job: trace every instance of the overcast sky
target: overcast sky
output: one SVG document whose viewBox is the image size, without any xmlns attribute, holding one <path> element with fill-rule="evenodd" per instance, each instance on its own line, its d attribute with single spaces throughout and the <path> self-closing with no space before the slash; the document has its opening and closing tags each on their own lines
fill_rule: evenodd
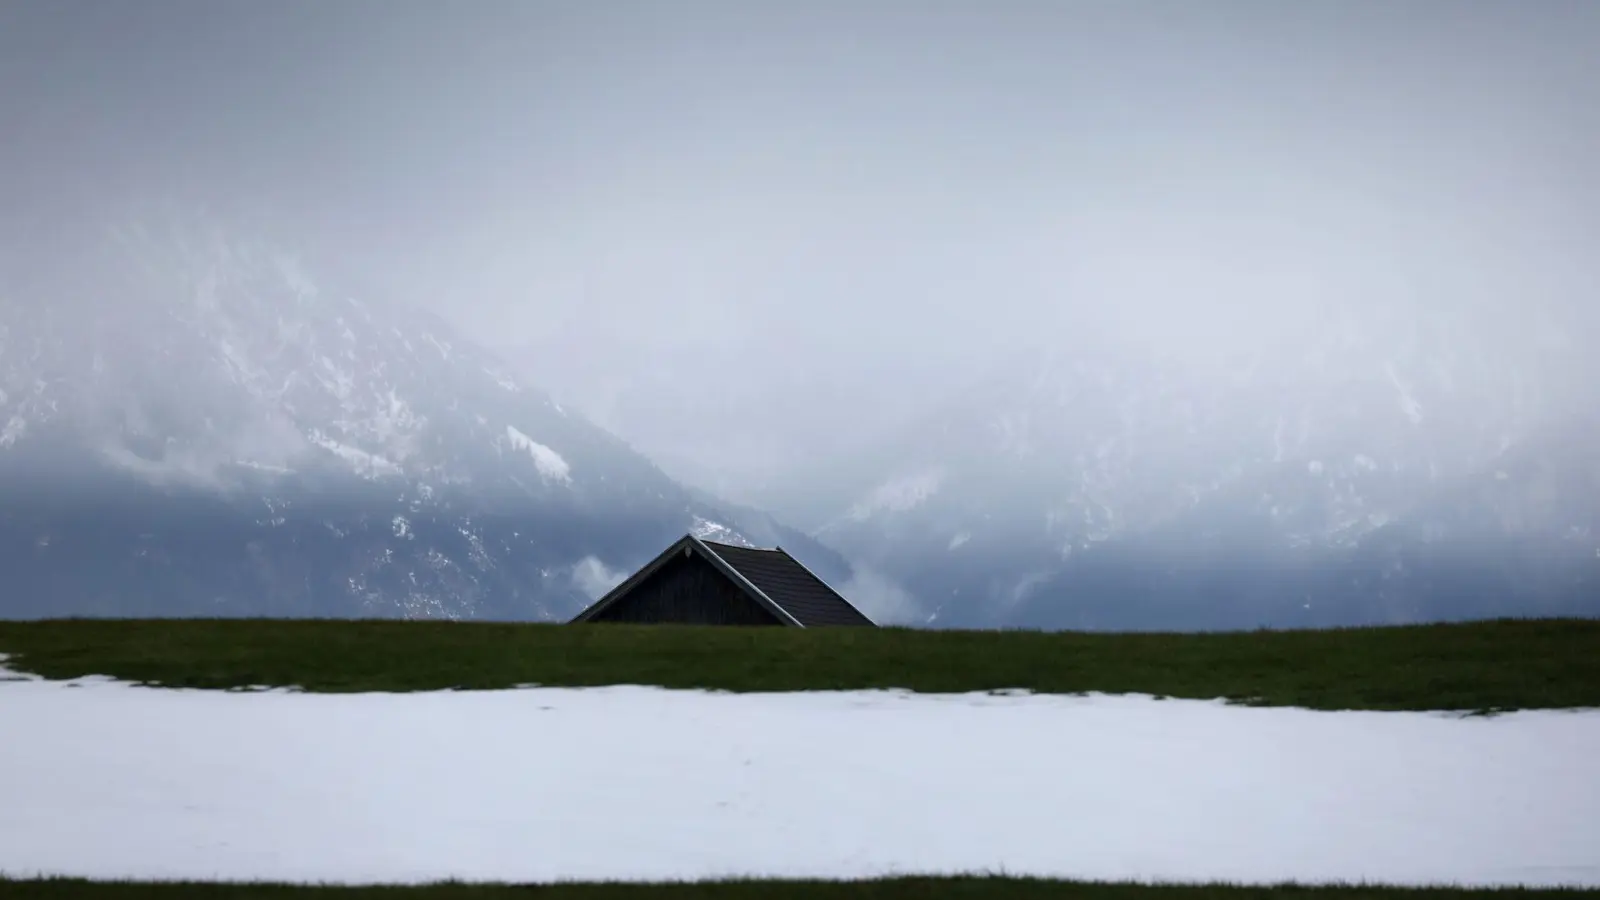
<svg viewBox="0 0 1600 900">
<path fill-rule="evenodd" d="M 659 457 L 754 475 L 957 383 L 978 359 L 1087 314 L 1174 349 L 1262 340 L 1307 309 L 1357 302 L 1593 303 L 1600 161 L 1600 4 L 1591 0 L 1301 0 L 702 2 L 319 0 L 0 0 L 0 203 L 19 211 L 168 192 L 264 218 L 287 240 L 362 288 L 431 306 L 487 342 L 530 349 L 529 370 Z"/>
</svg>

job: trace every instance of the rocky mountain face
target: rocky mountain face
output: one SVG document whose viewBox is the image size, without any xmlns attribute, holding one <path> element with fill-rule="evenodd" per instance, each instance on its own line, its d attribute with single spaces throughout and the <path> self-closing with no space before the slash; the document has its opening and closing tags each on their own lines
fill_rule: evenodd
<svg viewBox="0 0 1600 900">
<path fill-rule="evenodd" d="M 10 240 L 0 266 L 0 615 L 259 615 L 562 619 L 688 530 L 731 542 L 780 543 L 836 584 L 850 577 L 843 559 L 798 532 L 747 511 L 751 526 L 665 476 L 643 456 L 523 381 L 506 361 L 469 342 L 431 315 L 329 290 L 287 254 L 194 220 L 155 219 L 133 227 L 99 230 L 81 224 Z"/>
<path fill-rule="evenodd" d="M 1137 629 L 1317 626 L 1600 611 L 1600 395 L 1582 375 L 1592 312 L 1579 309 L 1567 317 L 1525 306 L 1498 324 L 1469 309 L 1446 314 L 1390 309 L 1332 313 L 1292 339 L 1231 357 L 1161 359 L 1141 347 L 1086 333 L 1062 336 L 1009 364 L 870 453 L 827 463 L 836 490 L 774 507 L 863 566 L 892 577 L 918 601 L 922 619 L 934 624 Z"/>
</svg>

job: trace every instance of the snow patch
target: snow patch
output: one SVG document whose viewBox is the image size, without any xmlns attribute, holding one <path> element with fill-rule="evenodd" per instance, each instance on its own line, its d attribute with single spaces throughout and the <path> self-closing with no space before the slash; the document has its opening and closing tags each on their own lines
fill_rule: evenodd
<svg viewBox="0 0 1600 900">
<path fill-rule="evenodd" d="M 310 442 L 333 454 L 350 465 L 361 476 L 371 478 L 400 475 L 402 471 L 398 465 L 385 458 L 334 440 L 318 431 L 314 431 L 307 437 Z"/>
<path fill-rule="evenodd" d="M 443 360 L 448 361 L 451 357 L 451 345 L 440 340 L 431 333 L 424 333 L 423 338 L 433 345 L 440 355 Z"/>
<path fill-rule="evenodd" d="M 218 339 L 217 345 L 220 356 L 234 383 L 248 385 L 263 375 L 258 368 L 254 366 L 248 356 L 227 339 Z"/>
<path fill-rule="evenodd" d="M 498 384 L 497 385 L 503 389 L 510 392 L 516 392 L 520 390 L 519 385 L 509 377 L 486 368 L 481 370 Z"/>
<path fill-rule="evenodd" d="M 1387 377 L 1398 393 L 1398 401 L 1400 409 L 1414 425 L 1420 424 L 1423 417 L 1421 404 L 1416 398 L 1410 387 L 1401 380 L 1392 363 L 1385 363 L 1385 370 Z"/>
<path fill-rule="evenodd" d="M 720 543 L 755 548 L 756 546 L 732 528 L 719 522 L 714 521 L 695 515 L 691 529 L 691 533 L 700 540 L 708 540 Z"/>
<path fill-rule="evenodd" d="M 277 475 L 293 474 L 294 470 L 280 465 L 275 465 L 247 459 L 234 460 L 234 464 L 240 467 Z"/>
<path fill-rule="evenodd" d="M 325 389 L 343 404 L 348 402 L 355 384 L 354 377 L 331 359 L 323 355 L 319 361 L 322 368 L 326 373 L 319 371 L 316 376 Z"/>
<path fill-rule="evenodd" d="M 513 448 L 527 453 L 531 456 L 540 475 L 546 481 L 570 482 L 570 466 L 561 455 L 551 448 L 535 440 L 509 424 L 506 428 L 506 435 Z"/>
<path fill-rule="evenodd" d="M 22 676 L 0 682 L 0 719 L 9 726 L 0 749 L 0 872 L 26 877 L 414 884 L 450 879 L 507 882 L 700 880 L 741 876 L 826 879 L 1003 871 L 1010 875 L 1120 881 L 1499 886 L 1600 886 L 1594 824 L 1600 821 L 1600 712 L 1538 711 L 1483 718 L 1427 713 L 1315 712 L 1134 696 L 1049 696 L 1014 692 L 926 696 L 897 691 L 737 694 L 630 687 L 321 695 L 279 689 L 230 692 L 141 688 L 93 676 L 63 683 Z"/>
<path fill-rule="evenodd" d="M 854 521 L 862 521 L 879 512 L 905 512 L 920 506 L 936 493 L 943 484 L 944 474 L 942 469 L 929 469 L 892 479 L 878 486 L 863 499 L 852 507 L 847 517 Z"/>
</svg>

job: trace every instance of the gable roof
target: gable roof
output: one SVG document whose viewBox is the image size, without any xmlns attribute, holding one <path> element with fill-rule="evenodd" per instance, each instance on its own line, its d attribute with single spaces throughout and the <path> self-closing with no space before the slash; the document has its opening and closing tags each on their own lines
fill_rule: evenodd
<svg viewBox="0 0 1600 900">
<path fill-rule="evenodd" d="M 709 542 L 702 542 L 764 594 L 804 626 L 843 625 L 873 625 L 872 621 L 801 563 L 779 547 L 768 550 Z"/>
<path fill-rule="evenodd" d="M 873 626 L 873 622 L 802 564 L 780 548 L 765 550 L 705 541 L 689 534 L 675 542 L 650 562 L 572 619 L 573 623 L 587 621 L 624 597 L 677 554 L 692 554 L 701 556 L 757 603 L 768 610 L 783 624 L 795 627 L 838 625 Z"/>
</svg>

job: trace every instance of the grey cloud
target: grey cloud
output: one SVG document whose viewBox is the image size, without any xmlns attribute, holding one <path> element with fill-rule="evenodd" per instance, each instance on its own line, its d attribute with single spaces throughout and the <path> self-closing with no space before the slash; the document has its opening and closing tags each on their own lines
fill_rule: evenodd
<svg viewBox="0 0 1600 900">
<path fill-rule="evenodd" d="M 118 198 L 165 191 L 254 215 L 360 292 L 423 303 L 518 356 L 519 365 L 679 471 L 735 492 L 876 433 L 999 359 L 1088 328 L 1153 352 L 1199 359 L 1271 343 L 1338 310 L 1408 306 L 1502 330 L 1545 310 L 1559 322 L 1589 322 L 1600 263 L 1595 263 L 1600 11 L 1592 2 L 1429 2 L 988 3 L 484 2 L 451 8 L 406 0 L 343 3 L 158 0 L 137 5 L 44 0 L 0 5 L 1 170 L 14 230 L 69 202 L 90 209 Z"/>
</svg>

